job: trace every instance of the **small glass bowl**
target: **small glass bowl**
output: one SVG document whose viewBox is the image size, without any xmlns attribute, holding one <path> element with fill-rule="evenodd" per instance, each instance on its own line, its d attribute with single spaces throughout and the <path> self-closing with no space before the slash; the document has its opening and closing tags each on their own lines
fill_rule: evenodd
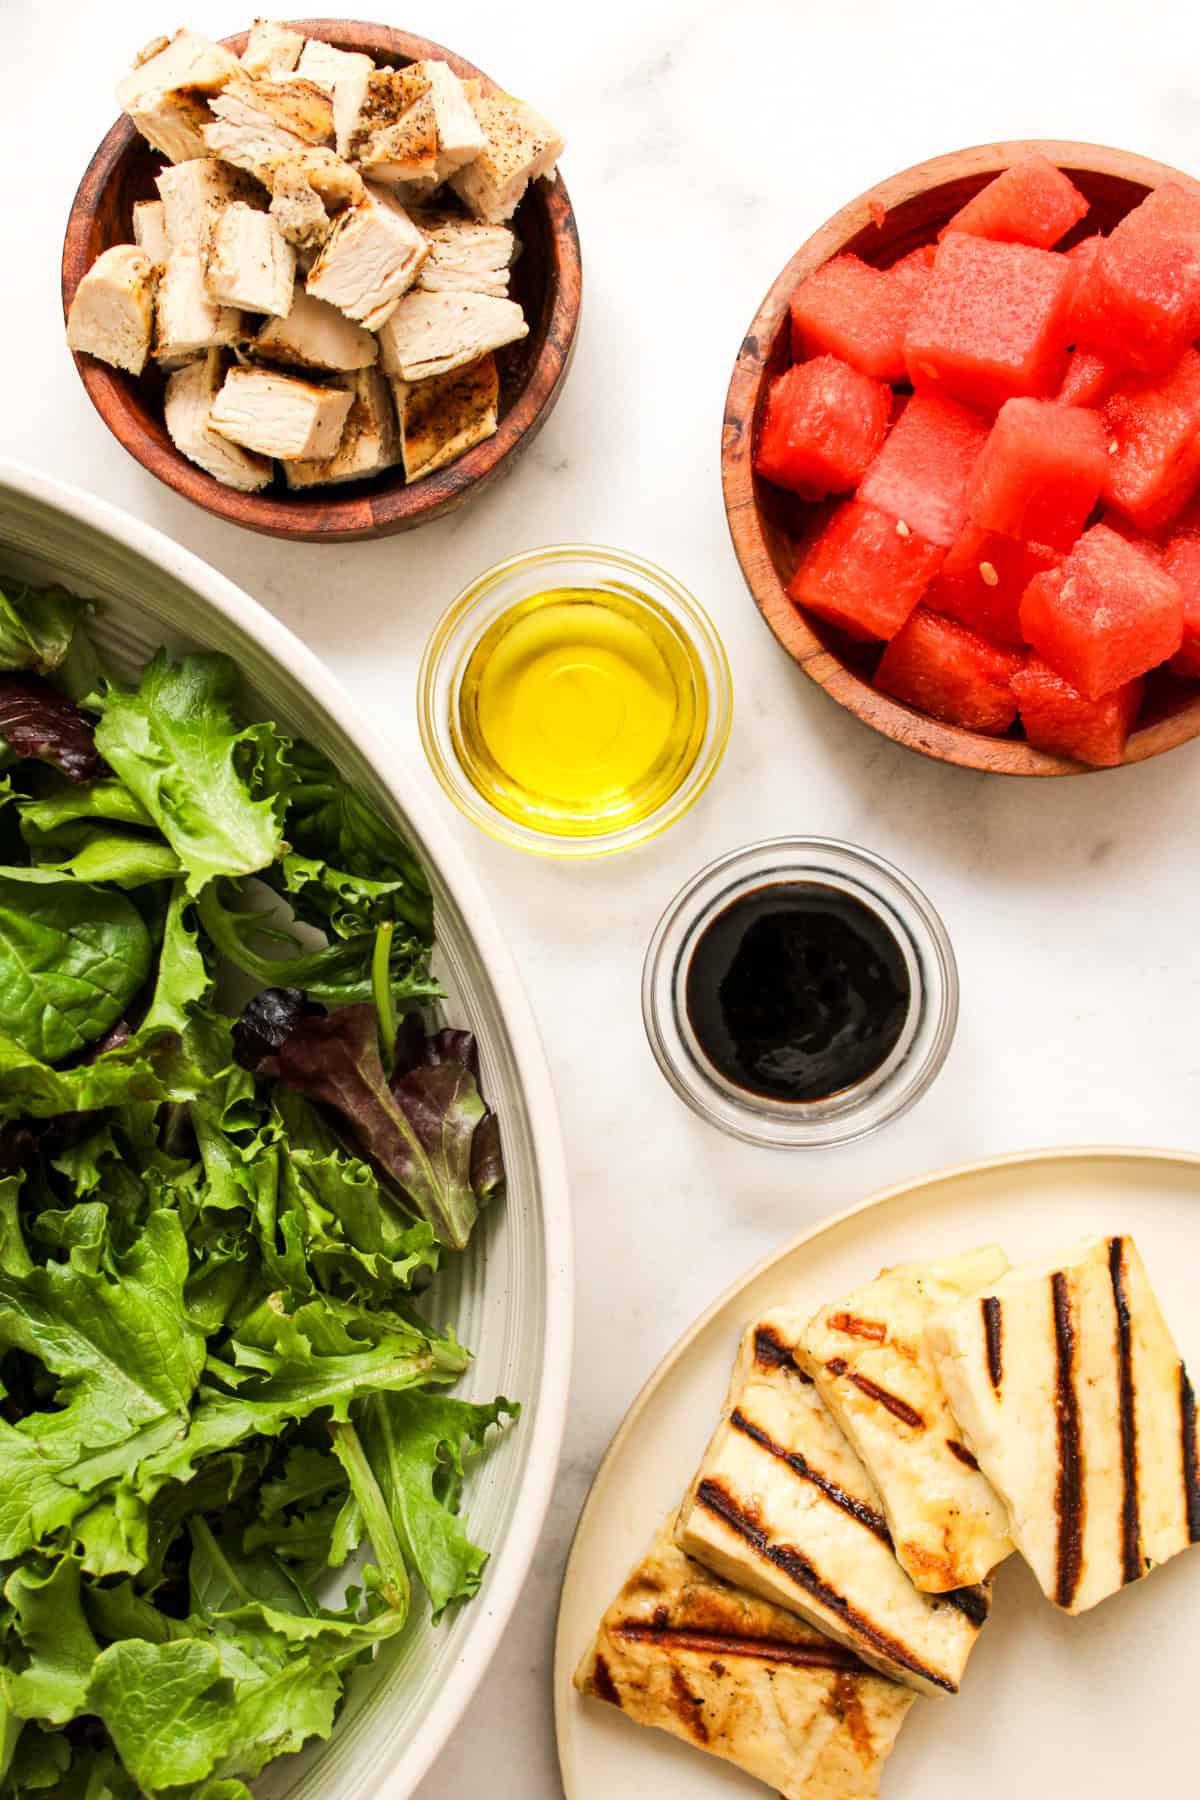
<svg viewBox="0 0 1200 1800">
<path fill-rule="evenodd" d="M 646 955 L 642 988 L 643 1015 L 650 1046 L 664 1075 L 680 1098 L 710 1124 L 749 1143 L 778 1148 L 823 1147 L 859 1139 L 904 1113 L 920 1098 L 942 1067 L 954 1034 L 958 1010 L 958 979 L 954 954 L 942 922 L 922 892 L 895 867 L 866 850 L 833 839 L 796 837 L 767 840 L 730 853 L 702 869 L 677 895 L 658 924 Z M 692 954 L 704 930 L 725 908 L 745 894 L 778 883 L 817 883 L 847 894 L 874 912 L 892 933 L 903 955 L 910 982 L 910 1006 L 901 1035 L 889 1057 L 863 1081 L 819 1101 L 789 1102 L 756 1095 L 728 1081 L 704 1054 L 692 1029 L 686 1007 L 686 984 Z"/>
<path fill-rule="evenodd" d="M 499 840 L 526 851 L 558 857 L 594 857 L 625 850 L 662 832 L 689 810 L 712 779 L 724 753 L 732 721 L 732 680 L 724 648 L 709 617 L 689 593 L 664 570 L 634 555 L 611 548 L 558 544 L 523 553 L 490 567 L 452 602 L 427 643 L 418 680 L 418 722 L 425 753 L 441 786 L 467 818 Z M 622 827 L 594 831 L 566 829 L 549 815 L 545 827 L 533 827 L 510 817 L 490 802 L 468 777 L 460 756 L 458 722 L 461 688 L 473 652 L 495 619 L 523 600 L 555 588 L 598 589 L 649 603 L 661 627 L 673 633 L 697 691 L 706 701 L 705 723 L 668 796 L 648 814 Z"/>
</svg>

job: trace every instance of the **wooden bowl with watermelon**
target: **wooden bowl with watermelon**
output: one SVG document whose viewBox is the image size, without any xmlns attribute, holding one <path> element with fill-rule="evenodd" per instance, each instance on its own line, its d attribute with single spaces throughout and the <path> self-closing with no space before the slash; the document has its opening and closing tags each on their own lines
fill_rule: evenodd
<svg viewBox="0 0 1200 1800">
<path fill-rule="evenodd" d="M 796 253 L 769 292 L 742 345 L 728 391 L 721 462 L 730 532 L 748 585 L 773 634 L 820 687 L 878 731 L 935 759 L 1005 775 L 1062 775 L 1148 759 L 1200 734 L 1200 182 L 1133 153 L 1068 141 L 991 144 L 941 157 L 885 181 L 832 218 Z"/>
</svg>

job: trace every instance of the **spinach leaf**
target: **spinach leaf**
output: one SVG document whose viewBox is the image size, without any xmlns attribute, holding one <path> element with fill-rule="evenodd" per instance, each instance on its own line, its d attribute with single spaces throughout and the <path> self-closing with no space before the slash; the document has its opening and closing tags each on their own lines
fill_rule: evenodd
<svg viewBox="0 0 1200 1800">
<path fill-rule="evenodd" d="M 8 580 L 0 594 L 0 669 L 33 671 L 46 675 L 59 668 L 66 658 L 86 603 L 57 586 L 41 588 Z"/>
<path fill-rule="evenodd" d="M 282 851 L 283 796 L 279 790 L 286 746 L 270 725 L 237 726 L 232 718 L 238 678 L 229 658 L 200 652 L 175 663 L 161 651 L 144 670 L 138 689 L 132 692 L 109 685 L 103 696 L 103 712 L 96 729 L 96 746 L 161 830 L 186 873 L 188 895 L 194 896 L 216 875 L 243 875 L 267 868 Z"/>
<path fill-rule="evenodd" d="M 55 1063 L 95 1042 L 116 1023 L 149 974 L 151 955 L 150 937 L 138 910 L 123 896 L 46 870 L 0 868 L 0 1013 L 8 1032 L 26 1051 L 46 1062 Z"/>
</svg>

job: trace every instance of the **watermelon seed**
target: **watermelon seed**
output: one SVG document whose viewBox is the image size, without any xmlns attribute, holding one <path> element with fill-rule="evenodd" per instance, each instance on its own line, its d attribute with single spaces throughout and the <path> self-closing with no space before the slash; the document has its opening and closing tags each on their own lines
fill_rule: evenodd
<svg viewBox="0 0 1200 1800">
<path fill-rule="evenodd" d="M 982 561 L 979 566 L 979 573 L 984 583 L 992 588 L 999 585 L 999 574 L 989 561 Z"/>
<path fill-rule="evenodd" d="M 898 520 L 896 526 L 896 532 L 899 537 L 906 539 L 911 536 L 911 528 L 902 520 Z"/>
<path fill-rule="evenodd" d="M 1108 452 L 1110 456 L 1118 455 L 1120 448 L 1119 440 L 1114 438 L 1108 445 Z"/>
</svg>

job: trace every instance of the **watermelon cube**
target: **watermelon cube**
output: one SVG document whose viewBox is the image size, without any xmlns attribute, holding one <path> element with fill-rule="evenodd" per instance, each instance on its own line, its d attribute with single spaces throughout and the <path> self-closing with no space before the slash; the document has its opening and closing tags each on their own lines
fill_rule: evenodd
<svg viewBox="0 0 1200 1800">
<path fill-rule="evenodd" d="M 902 627 L 944 559 L 944 550 L 876 508 L 856 500 L 842 504 L 805 555 L 787 591 L 795 602 L 858 638 L 890 638 Z"/>
<path fill-rule="evenodd" d="M 1020 625 L 1020 600 L 1032 576 L 1057 565 L 1061 556 L 1047 547 L 1025 543 L 968 523 L 947 556 L 940 572 L 925 595 L 923 603 L 933 611 L 954 618 L 990 640 L 1018 647 L 1024 643 Z"/>
<path fill-rule="evenodd" d="M 985 422 L 956 402 L 931 393 L 917 393 L 911 396 L 862 481 L 858 497 L 903 522 L 922 537 L 948 548 L 958 536 L 966 517 L 965 497 L 968 478 L 989 433 Z"/>
<path fill-rule="evenodd" d="M 1088 200 L 1059 168 L 1039 152 L 1021 158 L 984 187 L 942 228 L 941 237 L 953 231 L 998 241 L 1021 243 L 1049 250 L 1090 210 Z"/>
<path fill-rule="evenodd" d="M 1060 567 L 1035 576 L 1025 591 L 1020 612 L 1023 634 L 1039 656 L 1090 700 L 1112 692 L 1177 653 L 1183 636 L 1183 598 L 1179 585 L 1156 556 L 1100 523 L 1083 534 Z"/>
<path fill-rule="evenodd" d="M 880 689 L 937 719 L 990 735 L 1000 735 L 1011 725 L 1017 712 L 1010 682 L 1024 660 L 1021 655 L 991 643 L 954 620 L 937 615 L 921 605 L 887 647 L 875 676 Z"/>
<path fill-rule="evenodd" d="M 936 247 L 932 244 L 922 244 L 894 263 L 885 272 L 894 283 L 907 288 L 915 294 L 921 294 L 928 285 L 936 260 Z"/>
<path fill-rule="evenodd" d="M 1138 677 L 1098 699 L 1088 699 L 1059 674 L 1035 656 L 1011 680 L 1026 737 L 1033 747 L 1095 766 L 1116 766 L 1124 760 L 1126 743 L 1141 702 L 1145 683 Z"/>
<path fill-rule="evenodd" d="M 1069 260 L 1053 252 L 951 232 L 940 245 L 932 279 L 911 317 L 905 341 L 905 359 L 914 387 L 943 391 L 981 412 L 995 412 L 1007 398 L 1053 394 L 1060 385 L 1066 358 L 1066 317 L 1077 275 Z"/>
<path fill-rule="evenodd" d="M 792 352 L 797 362 L 824 353 L 831 353 L 871 376 L 888 381 L 905 379 L 904 334 L 924 283 L 916 266 L 881 271 L 846 253 L 819 268 L 797 290 L 791 301 Z"/>
<path fill-rule="evenodd" d="M 1099 353 L 1080 346 L 1070 352 L 1064 377 L 1056 397 L 1060 404 L 1079 407 L 1092 407 L 1097 405 L 1120 377 L 1122 367 Z"/>
<path fill-rule="evenodd" d="M 775 484 L 817 498 L 854 488 L 881 446 L 886 433 L 892 398 L 889 388 L 833 356 L 823 356 L 794 366 L 771 383 L 755 459 L 756 472 Z"/>
<path fill-rule="evenodd" d="M 1131 379 L 1121 383 L 1104 403 L 1103 416 L 1110 443 L 1104 491 L 1105 498 L 1144 531 L 1156 531 L 1178 515 L 1200 483 L 1200 353 L 1189 347 L 1168 377 Z"/>
<path fill-rule="evenodd" d="M 1005 403 L 969 478 L 966 495 L 968 516 L 979 527 L 1065 551 L 1077 540 L 1098 498 L 1109 464 L 1104 424 L 1097 413 L 1047 400 L 1017 399 Z"/>
<path fill-rule="evenodd" d="M 1161 372 L 1171 366 L 1200 331 L 1200 190 L 1165 182 L 1129 213 L 1102 243 L 1085 276 L 1074 308 L 1079 340 L 1146 373 Z"/>
<path fill-rule="evenodd" d="M 1171 665 L 1175 672 L 1193 678 L 1200 678 L 1200 529 L 1189 529 L 1172 538 L 1167 545 L 1164 554 L 1164 566 L 1180 587 L 1183 598 L 1183 642 Z"/>
</svg>

